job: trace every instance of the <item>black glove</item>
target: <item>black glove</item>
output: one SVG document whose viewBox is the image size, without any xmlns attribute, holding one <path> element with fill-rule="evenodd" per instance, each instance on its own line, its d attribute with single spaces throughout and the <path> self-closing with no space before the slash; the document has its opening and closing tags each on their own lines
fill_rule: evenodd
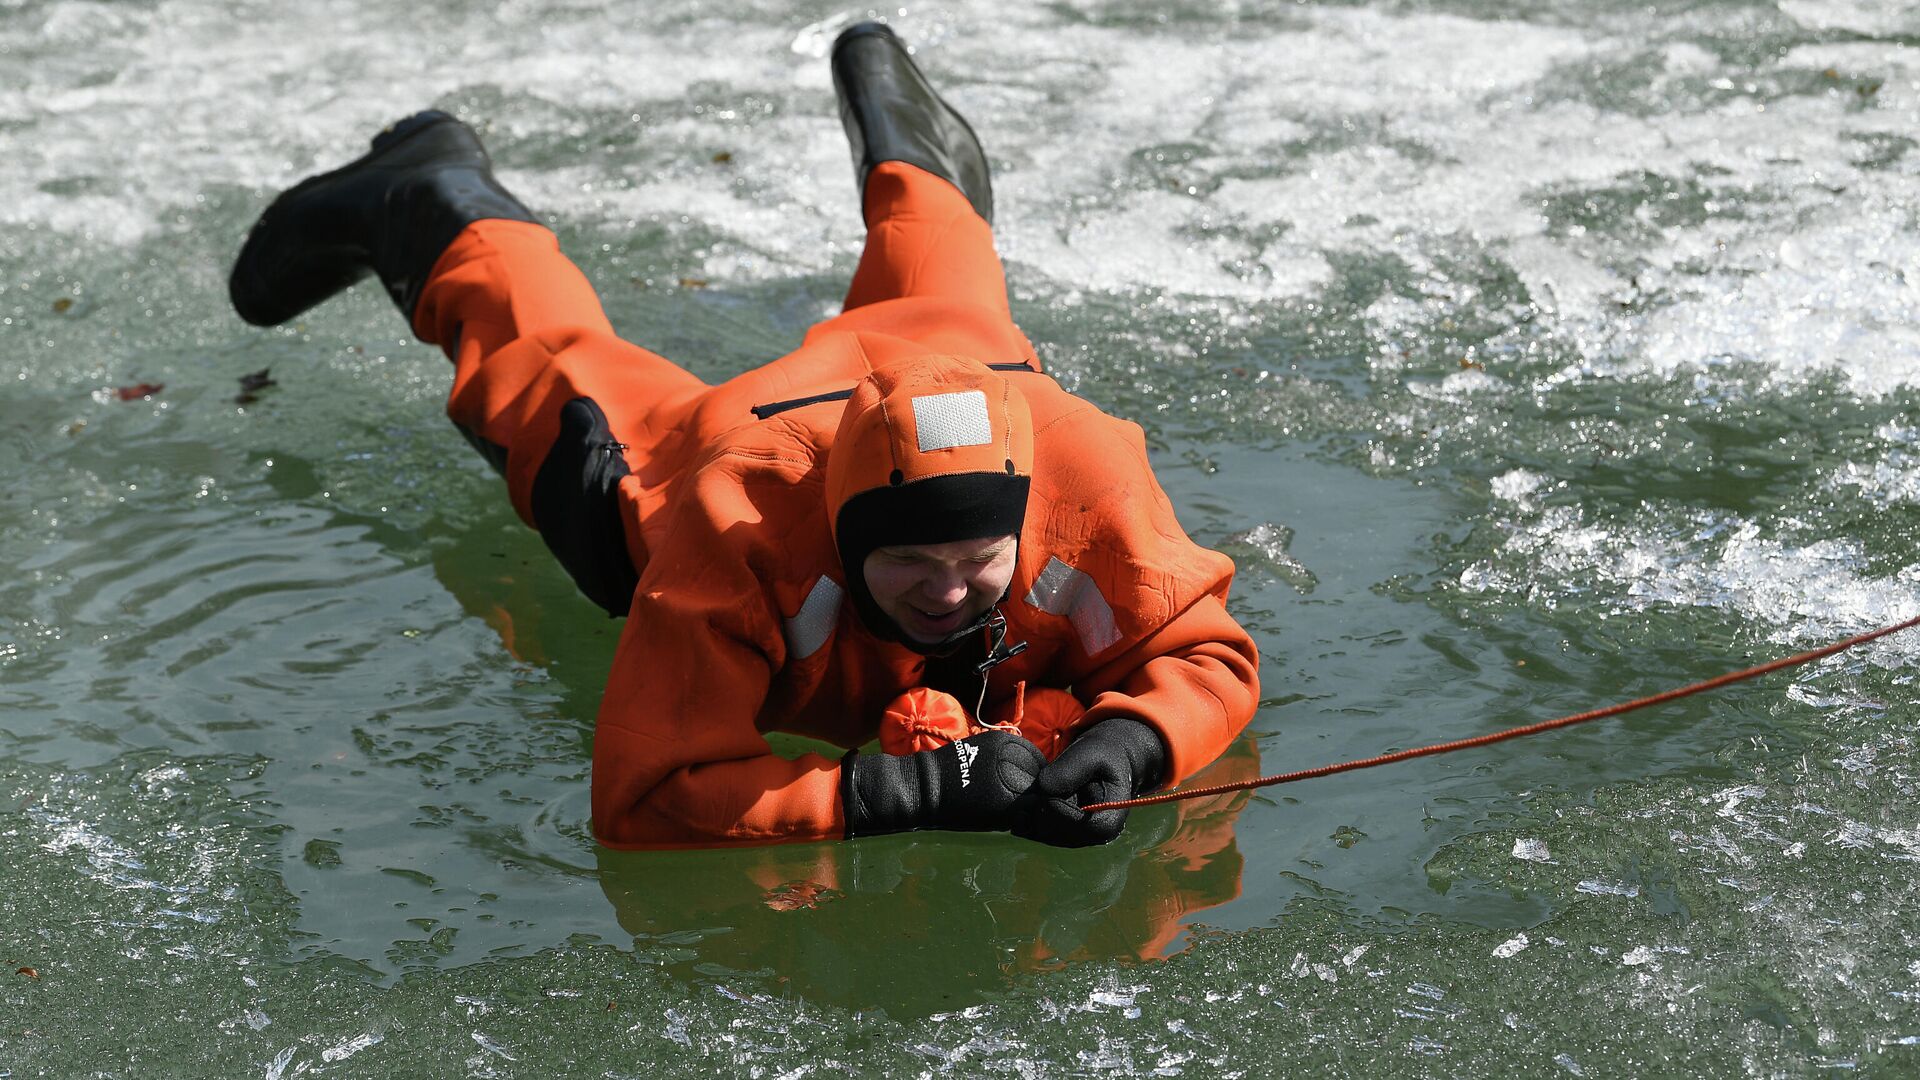
<svg viewBox="0 0 1920 1080">
<path fill-rule="evenodd" d="M 1157 786 L 1166 766 L 1167 750 L 1156 731 L 1147 724 L 1129 717 L 1113 717 L 1095 724 L 1072 741 L 1062 753 L 1041 772 L 1035 788 L 1042 798 L 1031 802 L 1032 812 L 1012 830 L 1018 835 L 1064 848 L 1105 844 L 1116 838 L 1124 827 L 1129 812 L 1123 808 L 1087 814 L 1080 806 L 1133 798 Z"/>
<path fill-rule="evenodd" d="M 943 747 L 902 756 L 849 754 L 843 759 L 842 796 L 849 838 L 926 828 L 974 831 L 1007 830 L 1024 815 L 1028 790 L 1047 763 L 1041 751 L 1024 737 L 1000 731 L 985 731 Z"/>
</svg>

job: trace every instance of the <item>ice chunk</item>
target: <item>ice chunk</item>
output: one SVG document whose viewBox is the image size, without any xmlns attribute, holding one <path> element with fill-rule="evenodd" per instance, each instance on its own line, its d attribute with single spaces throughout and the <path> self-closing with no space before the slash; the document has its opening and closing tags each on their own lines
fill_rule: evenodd
<svg viewBox="0 0 1920 1080">
<path fill-rule="evenodd" d="M 337 1044 L 322 1051 L 321 1057 L 325 1062 L 332 1063 L 346 1059 L 361 1051 L 384 1041 L 384 1035 L 377 1033 L 369 1032 Z"/>
<path fill-rule="evenodd" d="M 1544 475 L 1525 469 L 1513 469 L 1493 479 L 1490 485 L 1492 493 L 1497 499 L 1510 502 L 1522 502 L 1548 480 Z"/>
<path fill-rule="evenodd" d="M 1125 1018 L 1134 1019 L 1141 1015 L 1141 1010 L 1135 1003 L 1137 994 L 1148 989 L 1144 986 L 1102 988 L 1089 993 L 1089 1006 L 1096 1007 L 1102 1006 L 1119 1010 Z"/>
<path fill-rule="evenodd" d="M 1532 862 L 1549 862 L 1551 857 L 1548 847 L 1544 841 L 1528 838 L 1515 839 L 1511 853 L 1514 858 Z"/>
<path fill-rule="evenodd" d="M 1290 553 L 1294 532 L 1290 527 L 1272 522 L 1263 522 L 1249 529 L 1226 538 L 1222 547 L 1246 568 L 1259 568 L 1291 586 L 1303 595 L 1312 593 L 1318 583 L 1314 573 Z"/>
<path fill-rule="evenodd" d="M 517 1057 L 511 1053 L 504 1047 L 481 1032 L 475 1031 L 470 1034 L 474 1042 L 483 1050 L 509 1061 L 518 1061 Z"/>
<path fill-rule="evenodd" d="M 1518 954 L 1529 946 L 1530 942 L 1528 936 L 1524 933 L 1519 933 L 1494 948 L 1493 955 L 1497 958 L 1506 959 Z"/>
</svg>

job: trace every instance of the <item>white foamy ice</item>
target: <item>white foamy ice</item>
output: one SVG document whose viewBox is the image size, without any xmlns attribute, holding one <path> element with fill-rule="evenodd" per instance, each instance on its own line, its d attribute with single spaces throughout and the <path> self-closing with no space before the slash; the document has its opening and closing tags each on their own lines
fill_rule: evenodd
<svg viewBox="0 0 1920 1080">
<path fill-rule="evenodd" d="M 1550 861 L 1551 857 L 1547 844 L 1541 840 L 1529 838 L 1519 838 L 1514 841 L 1511 854 L 1514 858 L 1526 861 L 1543 863 Z"/>
<path fill-rule="evenodd" d="M 1415 395 L 1430 400 L 1458 402 L 1480 395 L 1496 395 L 1504 393 L 1511 388 L 1506 381 L 1477 368 L 1467 368 L 1447 375 L 1437 382 L 1411 382 L 1407 388 Z"/>
<path fill-rule="evenodd" d="M 1836 468 L 1827 480 L 1836 488 L 1853 488 L 1861 498 L 1881 507 L 1890 507 L 1899 503 L 1920 503 L 1920 455 L 1910 454 L 1904 450 L 1891 450 L 1875 461 L 1848 461 Z"/>
<path fill-rule="evenodd" d="M 1530 944 L 1529 936 L 1522 932 L 1495 947 L 1493 951 L 1493 956 L 1502 959 L 1511 958 L 1527 948 Z"/>
<path fill-rule="evenodd" d="M 1534 146 L 1485 145 L 1484 139 L 1530 117 L 1485 118 L 1485 95 L 1516 90 L 1591 48 L 1577 32 L 1508 20 L 1490 35 L 1487 21 L 1446 16 L 1398 16 L 1358 10 L 1302 9 L 1299 28 L 1226 40 L 1119 34 L 1097 26 L 1050 25 L 1044 55 L 1026 58 L 1020 81 L 1058 87 L 1075 95 L 1076 132 L 1067 140 L 1034 124 L 1003 124 L 995 144 L 1027 165 L 995 181 L 1011 204 L 1061 207 L 1054 219 L 1011 218 L 1001 238 L 1008 256 L 1083 287 L 1110 289 L 1160 288 L 1179 293 L 1259 298 L 1309 293 L 1332 277 L 1326 253 L 1351 251 L 1357 240 L 1394 245 L 1396 236 L 1537 229 L 1538 216 L 1524 197 L 1534 178 L 1510 175 Z M 1436 148 L 1432 159 L 1376 144 L 1364 135 L 1328 151 L 1302 150 L 1299 143 L 1356 115 L 1384 115 L 1393 135 Z M 1196 157 L 1169 168 L 1168 188 L 1133 191 L 1116 181 L 1136 149 L 1167 144 L 1195 147 Z M 1100 56 L 1097 70 L 1055 61 L 1060 56 Z M 1266 78 L 1277 56 L 1286 58 L 1287 79 Z"/>
<path fill-rule="evenodd" d="M 1620 962 L 1625 966 L 1634 967 L 1643 966 L 1655 971 L 1661 970 L 1661 965 L 1657 959 L 1660 954 L 1667 954 L 1684 956 L 1691 955 L 1691 951 L 1686 947 L 1666 945 L 1656 946 L 1643 946 L 1634 947 L 1621 955 Z"/>
<path fill-rule="evenodd" d="M 1753 231 L 1701 276 L 1671 276 L 1666 282 L 1684 297 L 1624 325 L 1611 344 L 1624 368 L 1664 371 L 1736 361 L 1762 364 L 1777 382 L 1798 383 L 1827 370 L 1843 375 L 1856 392 L 1878 397 L 1920 381 L 1920 297 L 1909 283 L 1920 270 L 1920 251 L 1898 207 L 1915 193 L 1870 191 L 1859 203 L 1812 208 L 1803 220 L 1749 226 Z"/>
<path fill-rule="evenodd" d="M 1086 1005 L 1082 1007 L 1088 1011 L 1096 1011 L 1102 1008 L 1115 1010 L 1128 1019 L 1138 1019 L 1142 1010 L 1136 1003 L 1138 995 L 1149 988 L 1143 985 L 1124 986 L 1108 985 L 1090 991 Z"/>
<path fill-rule="evenodd" d="M 1808 30 L 1843 30 L 1870 35 L 1890 35 L 1920 31 L 1920 19 L 1916 19 L 1911 5 L 1895 0 L 1779 0 L 1778 7 L 1781 12 Z"/>
<path fill-rule="evenodd" d="M 1549 478 L 1542 474 L 1523 468 L 1515 468 L 1490 480 L 1490 489 L 1495 498 L 1507 502 L 1526 503 L 1529 496 L 1546 484 Z"/>
<path fill-rule="evenodd" d="M 1244 220 L 1211 204 L 1172 191 L 1142 191 L 1126 194 L 1100 210 L 1038 231 L 1014 223 L 1006 232 L 1005 254 L 1009 259 L 1038 265 L 1051 276 L 1072 282 L 1076 287 L 1115 291 L 1162 289 L 1185 295 L 1222 296 L 1250 300 L 1311 292 L 1333 278 L 1332 268 L 1320 251 L 1286 241 L 1255 242 L 1242 236 Z"/>
<path fill-rule="evenodd" d="M 1693 511 L 1667 523 L 1591 524 L 1582 508 L 1560 505 L 1513 521 L 1499 557 L 1474 563 L 1460 572 L 1460 586 L 1468 592 L 1513 592 L 1539 600 L 1611 585 L 1622 593 L 1618 603 L 1633 611 L 1656 605 L 1707 606 L 1735 612 L 1769 627 L 1771 640 L 1797 644 L 1824 642 L 1841 633 L 1860 632 L 1920 615 L 1920 561 L 1886 578 L 1864 574 L 1869 561 L 1861 544 L 1850 539 L 1825 539 L 1801 546 L 1764 536 L 1759 524 L 1739 517 Z M 1894 639 L 1864 647 L 1861 654 L 1880 666 L 1895 667 L 1913 662 L 1913 650 Z"/>
<path fill-rule="evenodd" d="M 359 1052 L 384 1041 L 384 1035 L 377 1032 L 368 1032 L 336 1044 L 322 1051 L 321 1058 L 328 1063 L 334 1063 L 350 1057 Z"/>
</svg>

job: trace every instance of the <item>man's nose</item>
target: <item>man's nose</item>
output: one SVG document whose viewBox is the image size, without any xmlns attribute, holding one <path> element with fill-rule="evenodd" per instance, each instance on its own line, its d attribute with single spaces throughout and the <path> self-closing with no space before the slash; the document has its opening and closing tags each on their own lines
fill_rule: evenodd
<svg viewBox="0 0 1920 1080">
<path fill-rule="evenodd" d="M 942 607 L 949 608 L 957 606 L 965 600 L 968 592 L 967 579 L 955 569 L 942 568 L 934 571 L 930 576 L 925 589 L 929 599 L 938 602 Z"/>
</svg>

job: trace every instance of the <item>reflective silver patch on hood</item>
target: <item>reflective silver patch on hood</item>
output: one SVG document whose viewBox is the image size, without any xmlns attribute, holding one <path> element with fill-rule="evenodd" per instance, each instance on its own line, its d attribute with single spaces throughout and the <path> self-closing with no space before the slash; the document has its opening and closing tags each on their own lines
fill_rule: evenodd
<svg viewBox="0 0 1920 1080">
<path fill-rule="evenodd" d="M 915 420 L 918 448 L 921 453 L 955 448 L 990 444 L 994 440 L 986 395 L 978 390 L 917 396 L 911 399 Z"/>
</svg>

